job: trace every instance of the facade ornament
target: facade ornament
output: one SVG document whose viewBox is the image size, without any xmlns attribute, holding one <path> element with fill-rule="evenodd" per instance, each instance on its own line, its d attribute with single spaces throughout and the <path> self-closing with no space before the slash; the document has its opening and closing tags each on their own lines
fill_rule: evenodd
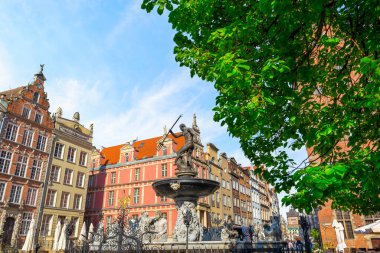
<svg viewBox="0 0 380 253">
<path fill-rule="evenodd" d="M 91 123 L 89 128 L 91 133 L 93 133 L 94 124 L 92 123 Z"/>
<path fill-rule="evenodd" d="M 75 112 L 73 116 L 73 120 L 77 122 L 80 121 L 80 116 L 79 112 Z"/>
<path fill-rule="evenodd" d="M 180 183 L 178 182 L 174 182 L 176 183 L 170 183 L 170 187 L 175 191 L 178 191 L 176 190 L 180 189 Z"/>
<path fill-rule="evenodd" d="M 56 115 L 55 113 L 56 117 L 62 117 L 62 112 L 63 114 L 62 109 L 61 107 L 58 107 L 56 111 Z"/>
<path fill-rule="evenodd" d="M 199 128 L 197 124 L 196 114 L 194 112 L 193 117 L 193 121 L 192 126 L 195 131 L 199 132 Z"/>
</svg>

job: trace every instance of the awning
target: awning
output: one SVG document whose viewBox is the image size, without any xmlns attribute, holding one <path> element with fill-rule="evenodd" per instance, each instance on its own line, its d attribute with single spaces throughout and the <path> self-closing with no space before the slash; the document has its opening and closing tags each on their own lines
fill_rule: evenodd
<svg viewBox="0 0 380 253">
<path fill-rule="evenodd" d="M 360 227 L 354 230 L 355 233 L 364 234 L 372 234 L 379 233 L 380 235 L 380 220 L 377 220 L 376 222 Z"/>
</svg>

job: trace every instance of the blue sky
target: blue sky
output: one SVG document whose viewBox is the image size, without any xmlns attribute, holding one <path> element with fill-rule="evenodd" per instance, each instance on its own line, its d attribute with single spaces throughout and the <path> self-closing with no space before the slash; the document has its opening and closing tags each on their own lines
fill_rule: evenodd
<svg viewBox="0 0 380 253">
<path fill-rule="evenodd" d="M 197 78 L 190 78 L 189 71 L 175 62 L 173 52 L 173 32 L 165 14 L 159 17 L 156 13 L 148 14 L 140 8 L 140 1 L 94 0 L 27 1 L 3 0 L 0 4 L 0 89 L 4 90 L 27 84 L 39 70 L 39 63 L 45 63 L 44 73 L 47 79 L 45 87 L 51 104 L 50 112 L 54 112 L 58 106 L 62 107 L 64 117 L 71 118 L 74 112 L 79 111 L 83 125 L 94 123 L 94 143 L 97 147 L 116 145 L 136 138 L 143 139 L 162 134 L 164 125 L 170 126 L 180 113 L 185 116 L 181 121 L 190 125 L 193 113 L 197 114 L 202 139 L 204 144 L 211 142 L 218 146 L 222 152 L 234 157 L 243 165 L 248 165 L 249 161 L 244 157 L 237 140 L 230 137 L 225 128 L 212 121 L 212 109 L 215 103 L 216 92 L 211 83 L 204 82 Z M 305 151 L 291 152 L 293 158 L 300 162 L 305 156 Z"/>
</svg>

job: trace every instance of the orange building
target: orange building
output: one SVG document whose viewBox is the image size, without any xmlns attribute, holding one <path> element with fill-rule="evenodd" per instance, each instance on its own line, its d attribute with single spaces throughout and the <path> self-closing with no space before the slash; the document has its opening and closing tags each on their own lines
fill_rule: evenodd
<svg viewBox="0 0 380 253">
<path fill-rule="evenodd" d="M 127 143 L 98 150 L 94 150 L 90 167 L 90 174 L 89 179 L 85 218 L 88 224 L 98 222 L 98 214 L 101 212 L 103 216 L 104 228 L 108 226 L 117 219 L 118 210 L 121 198 L 129 198 L 129 213 L 133 218 L 138 219 L 143 211 L 147 211 L 149 216 L 153 216 L 155 211 L 161 211 L 167 219 L 168 223 L 168 236 L 172 235 L 177 215 L 177 211 L 173 200 L 162 197 L 158 197 L 152 187 L 152 183 L 157 179 L 175 177 L 175 172 L 176 166 L 174 162 L 176 155 L 175 151 L 182 147 L 184 143 L 184 137 L 176 138 L 169 134 L 165 141 L 163 148 L 157 151 L 157 145 L 163 137 L 158 137 L 137 141 Z M 195 141 L 195 148 L 193 154 L 193 162 L 198 171 L 198 177 L 203 178 L 209 178 L 209 173 L 203 150 L 203 146 L 200 139 L 200 132 L 194 115 L 193 128 L 197 134 Z M 210 223 L 210 208 L 207 197 L 199 200 L 197 209 L 201 224 L 207 227 Z"/>
<path fill-rule="evenodd" d="M 1 92 L 0 105 L 0 110 L 2 111 L 1 128 L 0 159 L 0 230 L 3 234 L 3 244 L 13 247 L 21 247 L 33 217 L 38 224 L 38 215 L 45 177 L 49 160 L 49 154 L 51 150 L 51 140 L 53 125 L 53 121 L 48 111 L 49 107 L 49 103 L 44 88 L 44 81 L 46 80 L 43 74 L 43 66 L 41 66 L 41 71 L 35 75 L 34 81 L 28 85 Z"/>
</svg>

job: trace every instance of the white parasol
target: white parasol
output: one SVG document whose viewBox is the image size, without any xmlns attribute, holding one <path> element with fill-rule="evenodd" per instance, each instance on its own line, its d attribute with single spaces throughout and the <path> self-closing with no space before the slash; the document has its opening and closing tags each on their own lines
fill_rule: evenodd
<svg viewBox="0 0 380 253">
<path fill-rule="evenodd" d="M 364 226 L 358 228 L 354 230 L 355 233 L 364 234 L 371 234 L 380 233 L 380 220 L 378 220 L 374 222 Z"/>
<path fill-rule="evenodd" d="M 79 238 L 79 241 L 84 242 L 87 240 L 86 229 L 86 223 L 84 220 L 82 227 Z"/>
<path fill-rule="evenodd" d="M 93 239 L 94 235 L 94 227 L 93 223 L 90 223 L 88 236 L 88 240 L 90 243 Z"/>
<path fill-rule="evenodd" d="M 342 224 L 343 223 L 336 222 L 338 221 L 334 219 L 332 225 L 335 229 L 336 236 L 338 244 L 337 247 L 337 251 L 339 252 L 343 252 L 345 247 L 346 249 L 347 247 L 345 243 L 344 232 L 344 228 Z"/>
<path fill-rule="evenodd" d="M 59 219 L 56 227 L 55 230 L 53 243 L 52 250 L 54 251 L 58 251 L 58 245 L 60 237 L 61 231 L 62 226 L 60 221 Z"/>
<path fill-rule="evenodd" d="M 60 250 L 65 250 L 66 248 L 67 239 L 66 238 L 66 231 L 67 225 L 65 221 L 64 224 L 61 230 L 61 232 L 58 243 L 57 248 L 58 252 Z"/>
<path fill-rule="evenodd" d="M 33 250 L 34 243 L 35 225 L 35 221 L 36 220 L 32 219 L 30 224 L 29 227 L 27 234 L 26 239 L 22 248 L 22 251 L 24 251 L 28 252 Z"/>
</svg>

